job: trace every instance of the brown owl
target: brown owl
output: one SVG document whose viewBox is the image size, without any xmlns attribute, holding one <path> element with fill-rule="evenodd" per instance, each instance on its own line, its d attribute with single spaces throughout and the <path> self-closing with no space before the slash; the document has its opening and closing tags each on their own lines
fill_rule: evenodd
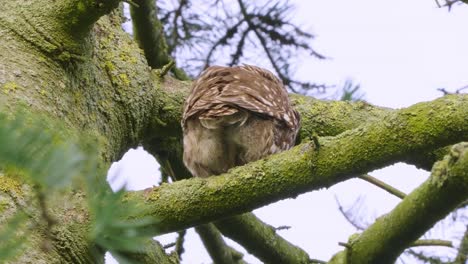
<svg viewBox="0 0 468 264">
<path fill-rule="evenodd" d="M 186 166 L 194 176 L 203 177 L 220 174 L 235 166 L 241 165 L 293 147 L 300 125 L 300 115 L 293 109 L 286 90 L 281 81 L 269 71 L 255 66 L 243 65 L 244 66 L 228 67 L 214 66 L 207 68 L 193 84 L 190 94 L 186 100 L 182 120 L 184 153 L 183 160 Z"/>
</svg>

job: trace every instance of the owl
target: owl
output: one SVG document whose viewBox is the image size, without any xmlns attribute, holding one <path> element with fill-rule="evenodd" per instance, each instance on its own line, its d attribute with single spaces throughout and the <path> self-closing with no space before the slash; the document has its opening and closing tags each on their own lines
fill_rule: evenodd
<svg viewBox="0 0 468 264">
<path fill-rule="evenodd" d="M 293 146 L 300 126 L 300 116 L 290 102 L 287 91 L 281 81 L 271 71 L 250 65 L 228 67 L 214 66 L 207 68 L 193 84 L 189 95 L 185 103 L 181 123 L 183 130 L 183 160 L 185 165 L 194 176 L 203 177 L 221 174 L 233 167 L 263 158 L 268 155 L 289 149 Z"/>
</svg>

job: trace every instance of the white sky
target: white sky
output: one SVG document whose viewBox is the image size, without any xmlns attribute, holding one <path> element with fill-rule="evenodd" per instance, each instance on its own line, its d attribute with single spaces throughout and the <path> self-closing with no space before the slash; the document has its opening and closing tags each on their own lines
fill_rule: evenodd
<svg viewBox="0 0 468 264">
<path fill-rule="evenodd" d="M 296 19 L 318 37 L 311 43 L 318 51 L 333 59 L 325 61 L 304 58 L 297 72 L 298 77 L 319 83 L 341 84 L 349 77 L 361 85 L 367 101 L 373 104 L 396 108 L 408 106 L 415 103 L 434 99 L 442 95 L 435 89 L 443 87 L 452 90 L 468 85 L 468 10 L 468 6 L 456 6 L 450 13 L 445 9 L 437 8 L 435 1 L 420 0 L 374 1 L 367 0 L 340 1 L 296 0 Z M 372 186 L 359 180 L 350 180 L 328 189 L 302 195 L 295 199 L 288 199 L 254 211 L 256 215 L 273 226 L 288 225 L 292 229 L 279 231 L 283 237 L 306 250 L 312 258 L 327 260 L 341 249 L 337 243 L 347 241 L 348 236 L 356 231 L 338 211 L 335 194 L 344 206 L 351 206 L 358 197 L 363 196 L 365 200 L 365 215 L 370 220 L 395 206 L 399 200 Z M 141 150 L 132 150 L 124 156 L 123 161 L 113 165 L 108 175 L 115 175 L 117 171 L 121 179 L 114 182 L 113 187 L 121 186 L 126 180 L 128 190 L 142 189 L 156 184 L 158 180 L 158 166 L 153 158 Z M 370 173 L 408 193 L 427 177 L 428 173 L 402 163 Z M 193 264 L 212 263 L 194 232 L 188 231 L 182 263 Z M 159 239 L 163 244 L 174 241 L 174 235 L 166 235 Z M 249 255 L 244 259 L 250 263 L 261 263 Z M 459 234 L 446 230 L 445 236 L 450 238 Z M 418 263 L 410 259 L 405 259 L 406 263 Z M 440 233 L 436 230 L 433 234 L 440 239 Z M 436 253 L 443 249 L 433 248 Z M 461 228 L 468 223 L 459 223 Z M 106 263 L 116 263 L 109 259 Z"/>
</svg>

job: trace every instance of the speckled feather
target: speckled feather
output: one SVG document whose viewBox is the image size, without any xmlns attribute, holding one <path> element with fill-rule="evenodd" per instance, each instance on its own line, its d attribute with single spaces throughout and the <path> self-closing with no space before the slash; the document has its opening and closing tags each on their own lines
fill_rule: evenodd
<svg viewBox="0 0 468 264">
<path fill-rule="evenodd" d="M 245 65 L 243 66 L 230 67 L 212 66 L 205 70 L 193 84 L 190 94 L 186 101 L 181 123 L 184 131 L 184 162 L 194 175 L 203 177 L 224 172 L 231 167 L 262 158 L 267 155 L 287 149 L 293 146 L 300 124 L 300 117 L 291 104 L 286 90 L 280 80 L 269 71 L 255 66 Z"/>
<path fill-rule="evenodd" d="M 297 127 L 299 122 L 297 113 L 292 108 L 286 91 L 280 80 L 270 72 L 264 69 L 255 66 L 247 65 L 235 67 L 229 67 L 213 66 L 205 70 L 194 84 L 190 95 L 185 106 L 182 124 L 188 118 L 203 112 L 202 117 L 207 117 L 205 118 L 234 114 L 239 107 L 253 112 L 270 116 L 285 123 L 291 128 Z"/>
</svg>

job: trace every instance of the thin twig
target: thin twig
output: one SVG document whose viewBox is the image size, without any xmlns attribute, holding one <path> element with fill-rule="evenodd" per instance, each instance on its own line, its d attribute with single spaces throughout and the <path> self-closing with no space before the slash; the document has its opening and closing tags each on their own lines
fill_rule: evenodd
<svg viewBox="0 0 468 264">
<path fill-rule="evenodd" d="M 348 249 L 351 249 L 351 245 L 347 243 L 343 242 L 338 242 L 338 245 L 342 246 Z"/>
<path fill-rule="evenodd" d="M 139 8 L 140 6 L 132 0 L 127 0 L 123 1 L 134 7 Z"/>
<path fill-rule="evenodd" d="M 345 212 L 343 207 L 339 201 L 337 196 L 335 194 L 335 199 L 338 205 L 338 208 L 340 212 L 350 224 L 354 226 L 357 230 L 361 230 L 361 231 L 366 229 L 367 227 L 363 225 L 362 224 L 357 222 L 349 216 L 347 212 Z"/>
<path fill-rule="evenodd" d="M 169 243 L 165 245 L 163 245 L 163 248 L 166 249 L 170 248 L 176 245 L 176 242 L 172 242 L 170 243 Z"/>
<path fill-rule="evenodd" d="M 461 240 L 457 255 L 455 259 L 454 264 L 465 264 L 468 258 L 468 226 L 467 226 L 463 237 Z"/>
<path fill-rule="evenodd" d="M 176 241 L 175 244 L 175 250 L 176 254 L 180 257 L 178 258 L 181 259 L 181 256 L 184 252 L 185 251 L 184 246 L 186 231 L 187 230 L 183 230 L 178 232 L 178 236 Z"/>
<path fill-rule="evenodd" d="M 174 60 L 170 60 L 169 63 L 163 66 L 159 73 L 159 76 L 162 78 L 170 71 L 173 66 L 174 68 L 175 62 Z"/>
<path fill-rule="evenodd" d="M 232 35 L 230 38 L 229 33 L 235 31 L 245 20 L 243 19 L 241 20 L 240 20 L 234 25 L 226 30 L 226 34 L 224 35 L 220 38 L 218 40 L 210 49 L 205 59 L 205 63 L 204 64 L 203 69 L 206 69 L 211 63 L 211 58 L 214 52 L 218 46 L 223 44 L 229 39 L 233 37 Z"/>
<path fill-rule="evenodd" d="M 409 249 L 405 251 L 407 252 L 407 253 L 417 259 L 423 261 L 423 263 L 436 264 L 437 264 L 446 263 L 442 261 L 439 257 L 432 256 L 434 257 L 424 255 L 423 253 L 414 251 L 415 250 Z"/>
<path fill-rule="evenodd" d="M 414 242 L 410 245 L 410 247 L 429 246 L 441 246 L 453 248 L 453 246 L 452 242 L 447 240 L 433 239 L 425 239 L 421 240 L 418 240 Z"/>
<path fill-rule="evenodd" d="M 263 37 L 252 22 L 244 4 L 242 0 L 238 0 L 238 2 L 241 12 L 249 26 L 249 27 L 255 34 L 259 40 L 267 56 L 276 72 L 280 78 L 280 79 L 284 80 L 285 78 L 282 73 L 278 66 L 275 62 L 273 56 L 267 46 L 266 40 Z M 285 85 L 287 85 L 286 82 Z"/>
<path fill-rule="evenodd" d="M 400 199 L 404 199 L 406 196 L 407 195 L 403 192 L 393 187 L 378 179 L 367 174 L 364 174 L 357 177 L 375 185 L 376 186 L 381 188 L 389 193 L 394 195 L 400 198 Z"/>
<path fill-rule="evenodd" d="M 310 259 L 311 263 L 316 264 L 325 264 L 328 262 L 320 260 L 316 259 Z"/>
</svg>

